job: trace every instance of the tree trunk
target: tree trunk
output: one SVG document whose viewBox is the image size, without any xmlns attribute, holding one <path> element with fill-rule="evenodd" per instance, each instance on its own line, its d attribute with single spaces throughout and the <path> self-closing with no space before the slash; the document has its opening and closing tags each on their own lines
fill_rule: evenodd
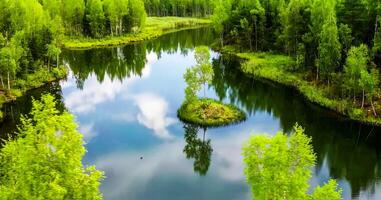
<svg viewBox="0 0 381 200">
<path fill-rule="evenodd" d="M 319 81 L 319 67 L 316 67 L 316 81 Z"/>
<path fill-rule="evenodd" d="M 48 62 L 48 72 L 50 72 L 50 57 L 49 55 Z"/>
<path fill-rule="evenodd" d="M 258 41 L 257 28 L 257 21 L 255 18 L 255 39 L 256 47 L 256 51 L 258 51 Z"/>
<path fill-rule="evenodd" d="M 221 46 L 224 47 L 224 33 L 222 30 L 221 35 Z"/>
<path fill-rule="evenodd" d="M 365 107 L 364 106 L 365 96 L 365 91 L 363 88 L 362 93 L 362 104 L 361 108 Z"/>
<path fill-rule="evenodd" d="M 4 89 L 4 85 L 3 78 L 4 77 L 0 76 L 1 84 L 3 89 Z"/>
<path fill-rule="evenodd" d="M 374 107 L 372 98 L 370 98 L 372 109 L 375 117 L 376 115 L 377 117 L 377 114 Z"/>
<path fill-rule="evenodd" d="M 8 90 L 10 90 L 10 75 L 8 71 L 7 76 Z"/>
</svg>

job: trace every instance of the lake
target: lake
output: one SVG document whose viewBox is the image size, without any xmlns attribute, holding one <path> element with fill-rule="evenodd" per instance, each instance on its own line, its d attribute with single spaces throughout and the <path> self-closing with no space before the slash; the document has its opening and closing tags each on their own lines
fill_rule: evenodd
<svg viewBox="0 0 381 200">
<path fill-rule="evenodd" d="M 87 153 L 83 161 L 85 165 L 94 165 L 105 172 L 106 178 L 102 183 L 101 190 L 106 200 L 126 199 L 131 200 L 208 200 L 212 199 L 225 200 L 249 200 L 251 196 L 249 187 L 245 182 L 241 152 L 242 144 L 253 134 L 274 134 L 281 130 L 289 134 L 296 122 L 304 127 L 313 140 L 313 148 L 317 156 L 317 164 L 313 169 L 313 177 L 310 182 L 312 188 L 325 182 L 330 178 L 336 178 L 343 191 L 343 199 L 381 199 L 381 129 L 349 121 L 334 113 L 307 102 L 296 92 L 289 88 L 263 80 L 259 80 L 248 77 L 239 71 L 240 62 L 237 58 L 212 51 L 212 61 L 216 75 L 205 96 L 236 105 L 244 110 L 248 115 L 248 119 L 242 123 L 220 128 L 204 129 L 184 124 L 178 120 L 176 112 L 184 100 L 184 90 L 186 86 L 183 76 L 186 68 L 195 64 L 194 47 L 201 45 L 211 45 L 215 38 L 210 28 L 202 28 L 168 34 L 154 40 L 120 47 L 86 50 L 64 50 L 61 61 L 71 69 L 67 80 L 53 83 L 32 91 L 14 103 L 4 105 L 4 111 L 7 115 L 5 121 L 0 124 L 0 131 L 3 138 L 13 131 L 19 122 L 19 116 L 30 111 L 32 97 L 37 98 L 44 93 L 53 93 L 58 100 L 60 110 L 66 109 L 74 114 L 86 142 Z"/>
</svg>

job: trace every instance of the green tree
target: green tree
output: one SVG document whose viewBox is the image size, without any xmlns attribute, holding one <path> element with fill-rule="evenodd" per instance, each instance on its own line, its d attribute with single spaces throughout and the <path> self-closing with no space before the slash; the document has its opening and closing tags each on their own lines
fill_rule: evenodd
<svg viewBox="0 0 381 200">
<path fill-rule="evenodd" d="M 329 192 L 330 197 L 334 197 L 332 200 L 340 199 L 340 195 L 341 191 L 336 189 L 337 185 L 335 181 L 331 181 L 328 185 L 317 189 L 314 194 L 310 195 L 306 194 L 309 188 L 308 182 L 311 176 L 311 168 L 315 164 L 316 157 L 312 150 L 311 139 L 304 134 L 304 130 L 299 126 L 295 125 L 293 134 L 289 137 L 283 133 L 279 133 L 272 137 L 261 135 L 252 136 L 247 143 L 244 143 L 243 152 L 245 167 L 245 174 L 253 194 L 253 199 L 265 200 L 268 199 L 278 200 L 285 199 L 302 200 L 307 199 L 322 200 L 327 198 L 319 194 Z"/>
<path fill-rule="evenodd" d="M 185 89 L 185 100 L 189 102 L 197 100 L 197 93 L 201 88 L 201 86 L 197 76 L 197 69 L 195 68 L 188 68 L 185 73 L 184 75 L 184 79 L 187 84 L 187 86 Z"/>
<path fill-rule="evenodd" d="M 128 9 L 129 15 L 128 13 L 129 20 L 125 20 L 129 22 L 126 25 L 126 29 L 129 30 L 133 30 L 131 31 L 136 32 L 139 30 L 144 26 L 147 16 L 146 12 L 145 11 L 144 2 L 141 0 L 129 0 L 128 3 L 129 7 L 128 5 L 129 11 Z"/>
<path fill-rule="evenodd" d="M 370 71 L 366 70 L 362 70 L 360 74 L 359 87 L 363 88 L 362 89 L 362 102 L 361 107 L 364 108 L 365 96 L 367 96 L 367 98 L 370 102 L 372 107 L 373 113 L 376 117 L 377 116 L 373 103 L 373 98 L 378 94 L 379 90 L 379 82 L 380 84 L 379 78 L 379 74 L 378 70 L 373 68 Z"/>
<path fill-rule="evenodd" d="M 90 25 L 90 27 L 91 35 L 94 37 L 100 37 L 102 36 L 104 31 L 105 17 L 103 11 L 102 1 L 100 0 L 88 0 L 86 5 L 86 9 L 87 15 L 86 17 Z"/>
<path fill-rule="evenodd" d="M 336 19 L 333 12 L 326 21 L 323 26 L 322 31 L 320 35 L 319 48 L 318 47 L 319 52 L 318 65 L 317 69 L 318 74 L 322 74 L 328 81 L 329 84 L 330 74 L 333 73 L 337 69 L 340 63 L 341 53 L 341 45 L 339 41 L 338 30 L 336 23 Z"/>
<path fill-rule="evenodd" d="M 352 42 L 354 38 L 352 36 L 352 31 L 350 27 L 348 25 L 344 24 L 340 24 L 339 29 L 338 28 L 340 43 L 342 44 L 343 54 L 342 52 L 342 57 L 346 56 L 349 50 L 352 45 Z"/>
<path fill-rule="evenodd" d="M 101 199 L 102 197 L 99 191 L 100 180 L 102 179 L 102 173 L 93 167 L 88 167 L 84 170 L 81 160 L 85 152 L 84 143 L 81 135 L 77 130 L 77 126 L 74 122 L 74 117 L 65 111 L 61 114 L 56 108 L 56 104 L 53 96 L 49 95 L 44 95 L 41 101 L 33 101 L 33 106 L 30 118 L 22 118 L 18 133 L 19 137 L 14 140 L 8 140 L 0 152 L 0 163 L 2 167 L 0 169 L 0 199 L 54 199 L 58 200 L 69 199 Z"/>
<path fill-rule="evenodd" d="M 197 99 L 197 92 L 201 89 L 201 85 L 205 86 L 204 87 L 204 98 L 206 95 L 206 85 L 211 83 L 213 79 L 214 75 L 213 67 L 210 61 L 210 52 L 208 47 L 204 46 L 200 46 L 195 49 L 195 55 L 196 65 L 190 68 L 188 68 L 184 75 L 184 78 L 187 84 L 187 88 L 185 90 L 186 97 L 186 101 L 192 101 Z"/>
<path fill-rule="evenodd" d="M 308 1 L 302 0 L 304 1 L 296 0 L 290 0 L 286 9 L 282 13 L 282 20 L 283 32 L 280 39 L 284 42 L 286 52 L 290 55 L 296 55 L 298 43 L 302 42 L 303 35 L 307 33 L 310 22 L 309 21 L 310 17 Z"/>
<path fill-rule="evenodd" d="M 204 46 L 200 46 L 195 49 L 195 57 L 196 63 L 197 63 L 195 67 L 197 70 L 197 75 L 200 83 L 203 85 L 204 89 L 204 98 L 206 94 L 206 85 L 211 83 L 213 79 L 214 75 L 213 67 L 210 61 L 210 52 L 208 47 Z"/>
<path fill-rule="evenodd" d="M 222 47 L 224 43 L 224 28 L 225 24 L 228 20 L 230 16 L 231 5 L 231 1 L 229 0 L 217 0 L 219 1 L 215 1 L 215 6 L 214 13 L 212 17 L 213 25 L 217 33 L 219 33 L 220 37 L 221 45 Z"/>
<path fill-rule="evenodd" d="M 62 7 L 63 11 L 62 18 L 64 22 L 66 32 L 70 35 L 79 35 L 82 33 L 83 27 L 83 21 L 85 14 L 85 2 L 82 0 L 64 0 L 66 1 L 62 1 Z"/>
<path fill-rule="evenodd" d="M 50 60 L 55 58 L 56 60 L 57 68 L 59 64 L 59 56 L 61 53 L 61 49 L 60 49 L 55 41 L 51 42 L 53 43 L 47 45 L 47 49 L 48 65 L 48 69 L 50 72 Z"/>
<path fill-rule="evenodd" d="M 336 181 L 332 180 L 331 180 L 323 186 L 321 188 L 319 185 L 311 195 L 310 199 L 313 200 L 339 200 L 341 199 L 341 195 L 342 190 L 338 188 Z"/>
<path fill-rule="evenodd" d="M 375 33 L 373 41 L 373 46 L 372 50 L 374 55 L 381 55 L 381 13 L 380 16 L 378 16 L 375 27 Z M 380 6 L 381 8 L 381 5 Z"/>
<path fill-rule="evenodd" d="M 347 60 L 346 58 L 346 63 L 344 67 L 344 76 L 343 87 L 348 91 L 352 91 L 353 93 L 353 100 L 355 103 L 356 99 L 356 94 L 364 87 L 361 87 L 360 82 L 362 74 L 364 78 L 364 72 L 368 71 L 367 70 L 367 66 L 369 61 L 368 49 L 366 45 L 363 44 L 358 47 L 353 47 L 349 50 Z M 364 93 L 366 92 L 363 92 L 363 100 L 365 95 Z"/>
</svg>

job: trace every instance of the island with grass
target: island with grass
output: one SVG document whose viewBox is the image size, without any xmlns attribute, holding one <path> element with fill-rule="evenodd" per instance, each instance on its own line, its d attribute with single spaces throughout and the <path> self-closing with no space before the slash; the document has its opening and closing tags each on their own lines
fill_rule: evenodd
<svg viewBox="0 0 381 200">
<path fill-rule="evenodd" d="M 185 91 L 185 95 L 186 97 L 184 102 L 178 111 L 178 116 L 181 121 L 204 127 L 215 127 L 238 123 L 246 119 L 246 113 L 239 109 L 238 107 L 231 104 L 226 104 L 216 100 L 205 97 L 206 95 L 206 85 L 210 83 L 213 79 L 214 73 L 212 65 L 210 62 L 210 55 L 209 48 L 204 46 L 195 48 L 195 59 L 197 63 L 195 66 L 187 69 L 184 75 L 184 78 L 187 84 Z M 200 98 L 196 95 L 203 87 L 204 91 L 204 97 Z"/>
</svg>

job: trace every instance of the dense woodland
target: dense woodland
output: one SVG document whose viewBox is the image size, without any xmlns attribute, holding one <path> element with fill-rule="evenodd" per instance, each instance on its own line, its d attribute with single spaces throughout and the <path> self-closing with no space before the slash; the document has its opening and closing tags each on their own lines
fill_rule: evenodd
<svg viewBox="0 0 381 200">
<path fill-rule="evenodd" d="M 220 47 L 230 47 L 244 51 L 282 54 L 294 62 L 288 71 L 313 84 L 318 91 L 322 90 L 327 97 L 340 100 L 348 106 L 355 105 L 360 107 L 358 115 L 366 109 L 374 116 L 381 114 L 380 91 L 381 45 L 381 0 L 0 0 L 0 105 L 3 101 L 3 94 L 9 95 L 14 88 L 21 89 L 30 86 L 32 82 L 52 78 L 49 74 L 55 74 L 56 78 L 63 74 L 60 64 L 61 45 L 65 38 L 80 38 L 99 39 L 137 33 L 143 30 L 147 16 L 211 17 L 216 32 L 220 35 Z M 6 141 L 0 152 L 0 199 L 102 199 L 98 185 L 104 175 L 93 167 L 83 168 L 81 160 L 85 152 L 82 138 L 71 115 L 57 110 L 54 98 L 48 95 L 42 97 L 42 101 L 33 101 L 33 108 L 29 117 L 22 117 L 22 122 L 18 133 L 22 136 L 14 140 Z M 300 126 L 295 126 L 294 134 L 289 139 L 281 133 L 273 139 L 265 137 L 256 137 L 251 139 L 244 148 L 247 179 L 253 191 L 260 199 L 269 196 L 276 198 L 288 197 L 307 198 L 308 182 L 311 175 L 310 170 L 316 159 L 311 146 L 311 139 L 304 136 L 304 131 Z M 195 37 L 189 36 L 185 45 L 175 41 L 168 41 L 163 37 L 161 46 L 148 42 L 143 45 L 132 45 L 123 49 L 104 50 L 103 57 L 89 51 L 67 56 L 64 60 L 68 64 L 75 63 L 83 68 L 72 68 L 78 88 L 94 72 L 101 83 L 107 73 L 113 79 L 122 80 L 132 74 L 141 74 L 146 62 L 146 52 L 176 51 L 180 47 L 195 47 L 211 36 L 198 32 Z M 209 85 L 215 88 L 218 96 L 222 99 L 227 96 L 224 87 L 229 87 L 229 82 L 238 81 L 245 83 L 240 90 L 230 89 L 230 99 L 259 95 L 250 93 L 249 82 L 242 78 L 242 74 L 229 74 L 229 70 L 213 68 L 207 55 L 202 63 L 207 71 L 218 77 L 224 77 L 224 82 L 219 83 L 211 77 L 201 77 L 204 86 Z M 329 182 L 326 189 L 317 188 L 310 199 L 340 199 L 340 193 L 335 182 Z M 208 141 L 206 148 L 206 165 L 198 168 L 200 174 L 205 174 L 209 166 L 211 149 Z M 291 170 L 294 174 L 291 178 L 283 180 L 289 185 L 285 190 L 281 181 L 274 184 L 273 172 L 279 173 L 280 178 L 289 176 Z M 268 105 L 262 105 L 249 99 L 243 107 L 258 107 L 266 109 Z M 190 140 L 194 140 L 197 131 L 195 127 L 194 133 L 185 137 Z M 303 186 L 298 190 L 293 190 L 294 185 Z M 209 55 L 208 48 L 204 47 L 205 53 Z M 267 90 L 264 95 L 272 95 Z M 275 159 L 279 165 L 273 165 Z M 198 91 L 201 86 L 196 84 Z M 93 66 L 106 66 L 100 68 Z"/>
<path fill-rule="evenodd" d="M 85 36 L 97 38 L 109 35 L 119 35 L 139 30 L 144 24 L 146 17 L 143 1 L 139 0 L 119 1 L 121 0 L 90 0 L 86 1 L 80 0 L 45 0 L 41 1 L 35 0 L 0 0 L 0 75 L 1 85 L 3 90 L 10 90 L 15 79 L 18 79 L 14 84 L 21 88 L 23 76 L 41 71 L 49 71 L 52 63 L 58 64 L 59 56 L 61 52 L 60 45 L 65 35 L 68 36 Z"/>
<path fill-rule="evenodd" d="M 150 16 L 178 16 L 185 17 L 183 16 L 201 17 L 205 17 L 210 16 L 213 12 L 215 0 L 144 0 L 146 11 Z"/>
<path fill-rule="evenodd" d="M 377 0 L 276 0 L 221 0 L 215 7 L 213 19 L 216 30 L 220 33 L 222 44 L 234 44 L 255 51 L 271 51 L 289 55 L 295 58 L 296 63 L 292 70 L 303 74 L 306 79 L 326 88 L 326 94 L 332 98 L 352 99 L 363 107 L 366 102 L 370 103 L 374 114 L 377 115 L 372 101 L 377 96 L 379 89 L 379 71 L 381 64 L 381 1 Z"/>
</svg>

